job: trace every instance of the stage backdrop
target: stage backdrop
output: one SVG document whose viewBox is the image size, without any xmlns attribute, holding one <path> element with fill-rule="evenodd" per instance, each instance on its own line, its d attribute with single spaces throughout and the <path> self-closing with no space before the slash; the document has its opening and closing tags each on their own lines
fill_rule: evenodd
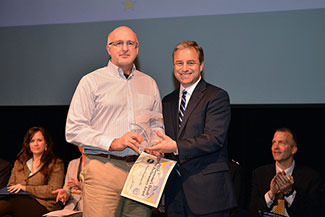
<svg viewBox="0 0 325 217">
<path fill-rule="evenodd" d="M 18 106 L 23 105 L 68 105 L 78 82 L 83 75 L 107 64 L 108 56 L 105 49 L 107 34 L 116 27 L 122 25 L 130 26 L 139 35 L 140 51 L 137 62 L 138 68 L 155 78 L 159 86 L 162 97 L 174 89 L 171 53 L 177 43 L 184 40 L 194 40 L 203 46 L 206 55 L 204 74 L 206 80 L 225 89 L 229 92 L 232 104 L 314 104 L 325 103 L 325 39 L 325 0 L 271 0 L 208 0 L 198 1 L 190 0 L 166 1 L 140 0 L 136 1 L 126 0 L 111 1 L 93 0 L 36 0 L 32 1 L 16 0 L 0 0 L 0 105 Z"/>
<path fill-rule="evenodd" d="M 2 141 L 0 157 L 8 160 L 13 164 L 21 147 L 23 137 L 28 128 L 37 125 L 43 126 L 51 133 L 56 143 L 56 152 L 64 161 L 67 167 L 68 162 L 79 155 L 76 146 L 65 142 L 65 122 L 71 97 L 81 77 L 90 72 L 107 64 L 108 58 L 105 48 L 108 33 L 118 26 L 125 25 L 130 27 L 139 35 L 140 51 L 137 61 L 137 67 L 154 78 L 158 84 L 162 97 L 173 90 L 175 86 L 172 73 L 173 69 L 171 54 L 176 44 L 184 40 L 195 40 L 204 48 L 205 54 L 204 78 L 209 82 L 227 90 L 230 96 L 232 105 L 232 116 L 229 132 L 229 149 L 230 157 L 238 161 L 245 172 L 244 178 L 249 182 L 251 170 L 258 166 L 273 162 L 270 149 L 272 136 L 276 128 L 285 126 L 295 129 L 299 138 L 299 150 L 296 157 L 298 161 L 314 168 L 325 177 L 325 169 L 322 162 L 323 154 L 319 149 L 324 146 L 323 132 L 325 117 L 325 0 L 156 0 L 0 0 L 0 129 Z"/>
</svg>

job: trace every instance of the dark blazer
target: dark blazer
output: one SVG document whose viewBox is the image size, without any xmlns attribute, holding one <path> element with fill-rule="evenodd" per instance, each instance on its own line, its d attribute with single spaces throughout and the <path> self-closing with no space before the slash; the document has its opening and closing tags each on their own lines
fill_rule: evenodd
<svg viewBox="0 0 325 217">
<path fill-rule="evenodd" d="M 3 159 L 0 159 L 0 188 L 2 188 L 6 186 L 10 177 L 12 167 L 11 163 Z"/>
<path fill-rule="evenodd" d="M 292 175 L 294 179 L 294 188 L 296 191 L 295 199 L 290 207 L 286 206 L 287 211 L 290 217 L 306 217 L 325 216 L 320 214 L 320 207 L 322 186 L 322 182 L 321 178 L 317 172 L 310 168 L 301 165 L 296 162 L 294 170 Z M 250 204 L 250 209 L 257 214 L 258 210 L 265 211 L 269 211 L 273 208 L 268 208 L 265 201 L 264 196 L 266 192 L 270 189 L 270 183 L 276 172 L 275 164 L 270 164 L 258 168 L 253 171 L 252 176 L 252 188 Z"/>
<path fill-rule="evenodd" d="M 171 159 L 177 160 L 178 164 L 169 178 L 166 189 L 166 204 L 168 209 L 169 203 L 173 201 L 177 193 L 182 190 L 189 209 L 196 214 L 204 214 L 229 209 L 236 205 L 236 199 L 231 178 L 229 173 L 226 138 L 230 119 L 230 106 L 228 94 L 224 90 L 207 83 L 202 78 L 193 92 L 184 114 L 183 120 L 180 129 L 178 129 L 178 115 L 179 89 L 164 97 L 163 102 L 163 111 L 166 134 L 177 142 L 179 155 L 167 154 L 166 156 Z M 177 175 L 176 169 L 181 175 Z"/>
</svg>

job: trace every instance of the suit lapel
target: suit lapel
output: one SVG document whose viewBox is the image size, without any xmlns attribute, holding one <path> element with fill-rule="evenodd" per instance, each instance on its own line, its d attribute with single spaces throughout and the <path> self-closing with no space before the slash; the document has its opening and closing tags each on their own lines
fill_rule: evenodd
<svg viewBox="0 0 325 217">
<path fill-rule="evenodd" d="M 204 91 L 206 88 L 206 83 L 202 78 L 194 90 L 186 108 L 184 115 L 183 120 L 181 124 L 180 128 L 177 134 L 177 140 L 181 134 L 182 130 L 183 132 L 184 127 L 190 118 L 192 113 L 196 107 L 202 99 L 204 95 Z"/>
<path fill-rule="evenodd" d="M 178 109 L 179 93 L 179 89 L 177 89 L 174 93 L 170 102 L 169 112 L 170 116 L 171 124 L 173 128 L 172 133 L 173 131 L 173 138 L 177 138 L 176 137 L 178 130 L 178 113 L 179 107 Z"/>
</svg>

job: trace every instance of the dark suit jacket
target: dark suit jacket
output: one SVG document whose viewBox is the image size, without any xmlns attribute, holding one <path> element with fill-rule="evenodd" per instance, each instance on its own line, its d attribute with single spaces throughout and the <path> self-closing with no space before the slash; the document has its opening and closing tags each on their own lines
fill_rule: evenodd
<svg viewBox="0 0 325 217">
<path fill-rule="evenodd" d="M 317 172 L 310 168 L 300 165 L 296 162 L 294 170 L 292 175 L 294 179 L 294 188 L 296 192 L 295 198 L 291 206 L 286 208 L 290 217 L 309 217 L 322 216 L 319 211 L 320 207 L 322 186 L 322 182 L 321 178 Z M 263 211 L 269 211 L 273 208 L 268 208 L 265 201 L 264 196 L 266 192 L 270 189 L 270 183 L 276 172 L 275 164 L 271 164 L 264 166 L 260 167 L 253 171 L 252 176 L 252 187 L 250 207 L 251 210 L 256 213 L 260 210 Z"/>
<path fill-rule="evenodd" d="M 5 160 L 1 159 L 0 160 L 0 188 L 2 188 L 6 186 L 8 182 L 11 172 L 12 167 L 11 163 Z"/>
<path fill-rule="evenodd" d="M 180 129 L 178 129 L 178 115 L 179 89 L 166 96 L 163 100 L 163 111 L 166 133 L 170 137 L 177 142 L 179 155 L 168 154 L 167 157 L 179 161 L 170 177 L 166 189 L 166 197 L 167 209 L 169 202 L 173 201 L 177 192 L 183 189 L 185 195 L 185 199 L 191 211 L 196 214 L 204 214 L 229 209 L 236 205 L 236 199 L 229 171 L 228 164 L 226 139 L 230 118 L 230 106 L 228 94 L 224 90 L 207 83 L 202 78 L 193 92 L 184 114 L 183 120 Z M 181 177 L 175 172 L 176 168 L 181 173 Z"/>
</svg>

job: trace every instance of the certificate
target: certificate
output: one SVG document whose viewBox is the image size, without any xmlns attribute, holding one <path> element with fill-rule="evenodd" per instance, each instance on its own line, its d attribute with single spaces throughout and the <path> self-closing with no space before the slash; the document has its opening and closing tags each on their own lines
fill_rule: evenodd
<svg viewBox="0 0 325 217">
<path fill-rule="evenodd" d="M 170 159 L 161 158 L 159 162 L 157 162 L 157 157 L 143 152 L 141 154 L 131 169 L 128 176 L 122 191 L 121 195 L 128 198 L 145 204 L 153 207 L 157 208 L 163 191 L 168 178 L 172 170 L 176 163 L 176 161 L 168 160 Z"/>
<path fill-rule="evenodd" d="M 65 209 L 61 209 L 63 210 L 58 210 L 47 213 L 42 216 L 57 217 L 70 216 L 70 217 L 74 216 L 75 217 L 81 217 L 82 215 L 82 211 L 77 211 Z"/>
</svg>

